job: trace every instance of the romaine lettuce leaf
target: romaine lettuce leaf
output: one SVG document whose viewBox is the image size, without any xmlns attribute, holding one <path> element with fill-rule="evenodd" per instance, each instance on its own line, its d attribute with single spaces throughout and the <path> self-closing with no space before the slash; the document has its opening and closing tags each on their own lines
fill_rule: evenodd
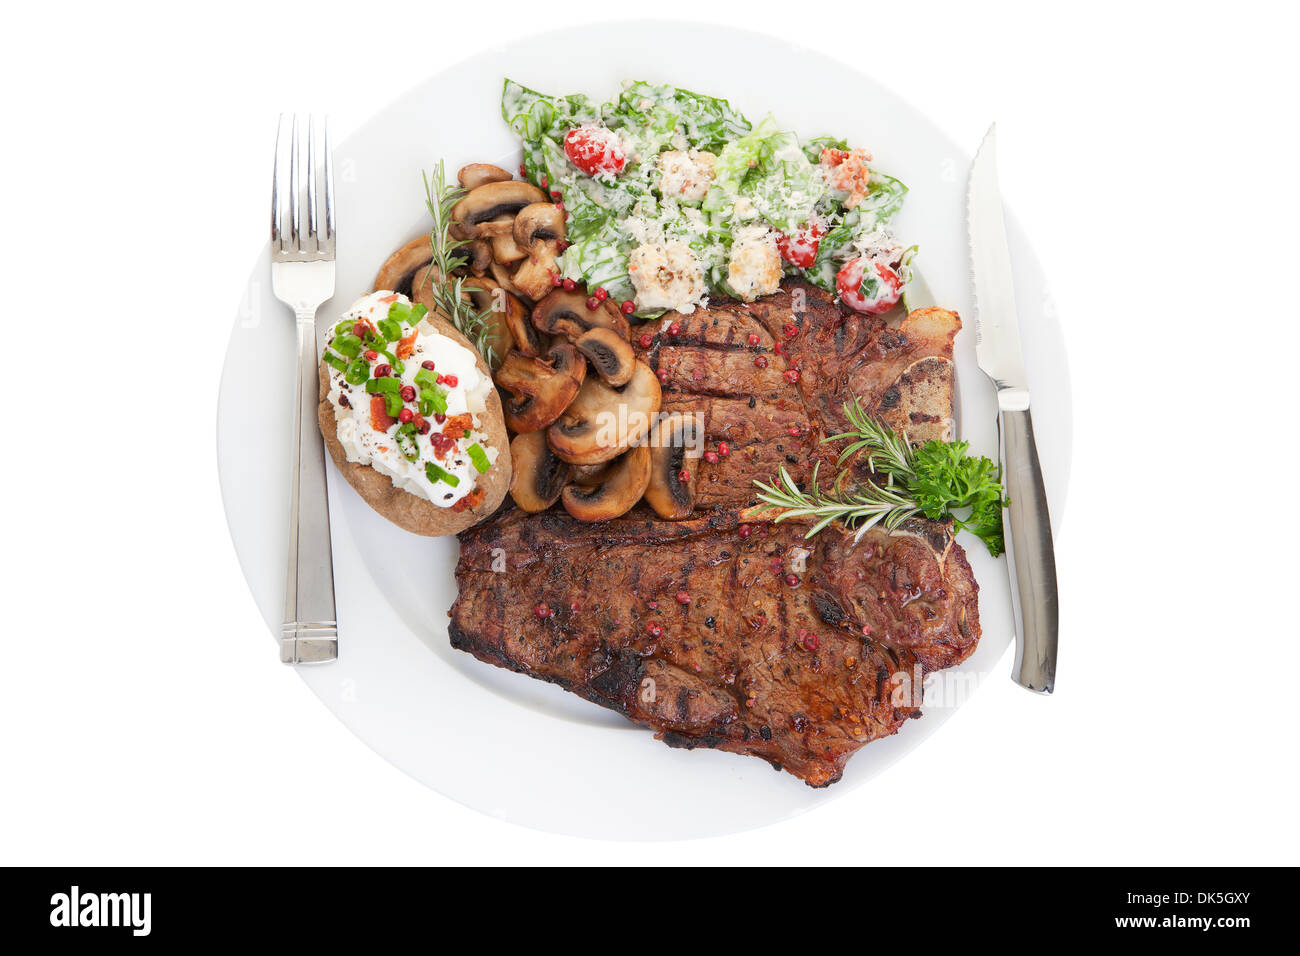
<svg viewBox="0 0 1300 956">
<path fill-rule="evenodd" d="M 564 277 L 584 282 L 588 288 L 604 288 L 615 301 L 635 298 L 635 291 L 627 272 L 628 258 L 632 245 L 609 224 L 606 228 L 599 229 L 572 242 L 561 259 Z"/>
<path fill-rule="evenodd" d="M 805 155 L 812 164 L 819 164 L 822 150 L 828 148 L 848 150 L 847 140 L 826 136 L 822 136 L 804 142 L 802 146 Z"/>
<path fill-rule="evenodd" d="M 644 137 L 643 145 L 649 147 L 649 152 L 656 153 L 672 145 L 673 135 L 680 127 L 691 147 L 714 152 L 723 148 L 728 141 L 750 132 L 751 124 L 744 116 L 730 107 L 728 101 L 665 85 L 657 86 L 638 80 L 627 85 L 616 100 L 603 109 L 606 124 L 613 128 L 626 127 Z"/>
<path fill-rule="evenodd" d="M 794 133 L 779 130 L 769 116 L 749 134 L 726 144 L 715 166 L 715 177 L 704 202 L 705 210 L 725 218 L 729 217 L 737 199 L 748 199 L 759 214 L 779 230 L 790 230 L 809 220 L 826 189 L 820 173 L 803 152 Z"/>
<path fill-rule="evenodd" d="M 901 208 L 908 189 L 899 179 L 872 169 L 867 194 L 856 208 L 873 213 L 877 222 L 882 225 Z"/>
<path fill-rule="evenodd" d="M 600 121 L 600 108 L 590 102 L 589 98 L 581 94 L 558 97 L 549 96 L 530 89 L 507 78 L 504 82 L 501 107 L 502 115 L 512 130 L 527 143 L 533 143 L 545 136 L 562 143 L 565 132 L 573 127 Z"/>
</svg>

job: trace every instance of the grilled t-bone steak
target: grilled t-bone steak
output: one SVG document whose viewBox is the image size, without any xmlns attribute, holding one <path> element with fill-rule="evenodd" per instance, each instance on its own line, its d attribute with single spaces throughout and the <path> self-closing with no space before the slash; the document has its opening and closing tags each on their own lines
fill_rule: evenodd
<svg viewBox="0 0 1300 956">
<path fill-rule="evenodd" d="M 733 453 L 716 463 L 698 462 L 697 506 L 708 507 L 749 502 L 754 499 L 753 479 L 769 480 L 783 465 L 799 483 L 810 477 L 814 463 L 822 461 L 822 478 L 831 479 L 842 443 L 822 444 L 821 439 L 848 429 L 842 405 L 856 396 L 868 412 L 915 441 L 952 439 L 953 340 L 961 325 L 955 313 L 935 308 L 913 311 L 895 328 L 877 316 L 843 315 L 827 293 L 807 284 L 790 282 L 778 293 L 753 303 L 725 302 L 686 316 L 671 316 L 680 328 L 679 334 L 653 333 L 648 348 L 641 346 L 644 325 L 633 338 L 640 358 L 663 375 L 663 411 L 703 413 L 708 442 L 726 441 Z"/>
<path fill-rule="evenodd" d="M 753 479 L 770 479 L 783 464 L 798 481 L 806 481 L 816 460 L 832 468 L 838 448 L 819 439 L 845 429 L 841 405 L 851 397 L 914 439 L 951 437 L 952 339 L 960 325 L 954 314 L 940 310 L 915 311 L 896 328 L 867 315 L 843 315 L 824 292 L 793 283 L 776 295 L 750 305 L 728 302 L 672 319 L 681 326 L 676 336 L 657 328 L 640 357 L 664 373 L 664 410 L 701 413 L 710 448 L 726 440 L 731 452 L 714 463 L 698 461 L 697 513 L 684 522 L 661 521 L 642 505 L 616 521 L 583 525 L 558 508 L 535 516 L 509 507 L 461 535 L 457 601 L 451 610 L 450 642 L 482 660 L 549 681 L 650 727 L 670 746 L 715 748 L 758 756 L 818 787 L 837 782 L 851 753 L 920 714 L 917 681 L 925 672 L 957 664 L 972 652 L 979 636 L 977 587 L 963 551 L 944 523 L 910 520 L 891 535 L 875 528 L 859 539 L 835 525 L 805 541 L 805 525 L 744 522 L 740 510 L 754 503 Z"/>
</svg>

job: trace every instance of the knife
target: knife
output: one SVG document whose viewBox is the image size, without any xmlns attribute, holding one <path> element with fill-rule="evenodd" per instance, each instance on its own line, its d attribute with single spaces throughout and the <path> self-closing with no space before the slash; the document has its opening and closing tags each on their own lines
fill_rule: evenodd
<svg viewBox="0 0 1300 956">
<path fill-rule="evenodd" d="M 1046 493 L 1033 434 L 1030 397 L 1020 343 L 1012 273 L 996 167 L 996 123 L 988 131 L 972 164 L 967 195 L 968 230 L 976 314 L 976 349 L 978 364 L 997 389 L 1000 448 L 1004 479 L 1008 496 L 1006 549 L 1010 571 L 1017 643 L 1012 679 L 1032 692 L 1051 693 L 1054 686 L 1058 637 L 1058 597 L 1053 544 Z"/>
</svg>

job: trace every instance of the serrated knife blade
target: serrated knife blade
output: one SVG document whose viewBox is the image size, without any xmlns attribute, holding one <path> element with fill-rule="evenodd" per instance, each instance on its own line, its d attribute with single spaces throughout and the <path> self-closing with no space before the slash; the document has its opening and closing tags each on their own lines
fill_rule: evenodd
<svg viewBox="0 0 1300 956">
<path fill-rule="evenodd" d="M 967 197 L 967 207 L 972 279 L 976 309 L 976 350 L 978 363 L 999 391 L 999 406 L 1006 401 L 1020 402 L 1019 394 L 1003 396 L 1003 392 L 1023 393 L 1027 408 L 1028 390 L 1021 349 L 1012 272 L 996 166 L 996 127 L 995 123 L 988 131 L 972 164 Z"/>
<path fill-rule="evenodd" d="M 967 195 L 968 232 L 976 313 L 976 350 L 978 363 L 997 389 L 1000 450 L 1008 499 L 1006 543 L 1016 630 L 1016 652 L 1012 678 L 1027 689 L 1048 694 L 1054 689 L 1058 636 L 1058 605 L 1053 543 L 1046 494 L 1033 434 L 1030 395 L 1021 348 L 1011 258 L 1008 246 L 996 165 L 996 124 L 988 132 L 972 164 Z"/>
</svg>

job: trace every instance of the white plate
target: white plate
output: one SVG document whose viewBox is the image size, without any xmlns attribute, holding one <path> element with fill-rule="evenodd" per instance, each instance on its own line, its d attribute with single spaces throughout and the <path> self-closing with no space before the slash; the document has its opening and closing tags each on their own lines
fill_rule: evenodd
<svg viewBox="0 0 1300 956">
<path fill-rule="evenodd" d="M 928 689 L 924 718 L 853 756 L 841 783 L 818 791 L 752 757 L 670 749 L 616 715 L 543 683 L 482 664 L 447 644 L 447 611 L 455 598 L 456 539 L 429 540 L 404 533 L 370 511 L 330 464 L 329 482 L 341 652 L 337 663 L 298 669 L 303 679 L 336 715 L 370 746 L 410 775 L 459 802 L 497 817 L 537 828 L 587 837 L 657 839 L 699 837 L 743 830 L 787 818 L 849 793 L 931 735 L 999 660 L 1012 635 L 1006 564 L 990 558 L 975 539 L 963 539 L 980 587 L 983 639 L 972 658 Z M 920 243 L 919 264 L 939 301 L 971 317 L 963 212 L 968 155 L 902 100 L 866 76 L 777 39 L 750 33 L 653 21 L 584 27 L 583 45 L 600 56 L 556 57 L 570 37 L 532 38 L 484 53 L 426 81 L 381 111 L 335 151 L 339 238 L 337 297 L 321 309 L 320 329 L 365 290 L 388 252 L 426 229 L 421 174 L 442 157 L 453 171 L 465 162 L 517 157 L 519 148 L 498 112 L 503 74 L 550 94 L 584 91 L 599 101 L 610 97 L 623 79 L 646 79 L 725 97 L 755 122 L 768 112 L 804 137 L 834 133 L 873 150 L 877 167 L 901 178 L 912 189 L 893 226 L 903 241 Z M 295 353 L 292 319 L 271 295 L 266 248 L 256 264 L 232 333 L 221 384 L 218 424 L 220 480 L 231 532 L 245 575 L 273 635 L 278 631 L 283 600 L 287 523 L 289 389 Z M 1069 391 L 1064 346 L 1031 247 L 1009 219 L 1040 453 L 1055 520 L 1063 512 L 1070 451 Z M 975 365 L 970 324 L 956 340 L 963 434 L 981 454 L 997 452 L 992 390 Z M 719 49 L 744 50 L 744 57 L 718 57 Z M 265 383 L 284 386 L 283 402 Z"/>
</svg>

